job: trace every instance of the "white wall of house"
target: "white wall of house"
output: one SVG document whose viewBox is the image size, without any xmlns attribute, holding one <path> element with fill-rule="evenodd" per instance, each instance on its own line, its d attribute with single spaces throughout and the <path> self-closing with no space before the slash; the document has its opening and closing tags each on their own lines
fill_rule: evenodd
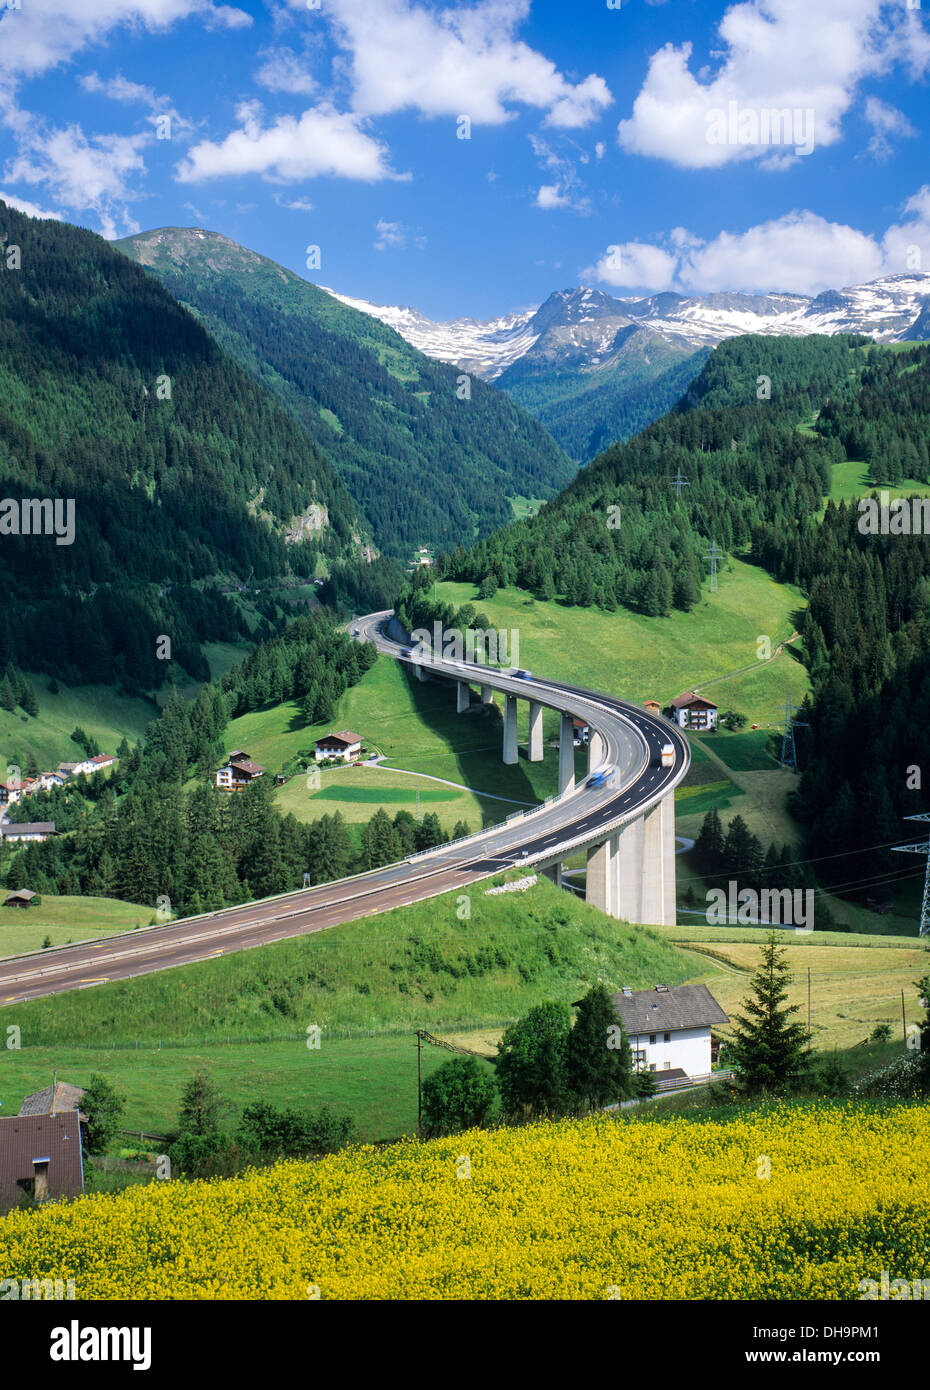
<svg viewBox="0 0 930 1390">
<path fill-rule="evenodd" d="M 709 1025 L 705 1027 L 676 1030 L 669 1033 L 669 1041 L 665 1042 L 666 1032 L 660 1029 L 656 1032 L 631 1036 L 629 1040 L 632 1052 L 642 1051 L 645 1056 L 636 1069 L 649 1070 L 654 1066 L 657 1073 L 670 1069 L 680 1068 L 689 1076 L 705 1075 L 711 1071 L 711 1030 Z"/>
<path fill-rule="evenodd" d="M 360 755 L 361 743 L 338 749 L 322 749 L 316 746 L 315 755 L 316 761 L 340 759 L 348 763 Z"/>
</svg>

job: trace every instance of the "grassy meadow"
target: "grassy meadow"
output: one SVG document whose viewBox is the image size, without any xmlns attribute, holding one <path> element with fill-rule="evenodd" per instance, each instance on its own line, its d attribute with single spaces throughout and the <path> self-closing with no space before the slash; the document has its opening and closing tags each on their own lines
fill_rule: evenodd
<svg viewBox="0 0 930 1390">
<path fill-rule="evenodd" d="M 382 754 L 386 767 L 339 767 L 320 770 L 321 787 L 308 787 L 304 776 L 295 776 L 275 793 L 280 809 L 308 821 L 339 810 L 348 822 L 368 821 L 380 804 L 392 815 L 401 808 L 417 815 L 417 792 L 420 797 L 419 815 L 436 812 L 443 828 L 450 831 L 461 818 L 474 829 L 503 820 L 507 815 L 546 798 L 557 789 L 557 748 L 546 747 L 544 761 L 532 764 L 523 755 L 515 766 L 501 763 L 502 723 L 499 703 L 479 711 L 475 692 L 475 713 L 457 715 L 453 686 L 416 681 L 399 662 L 383 657 L 341 699 L 331 722 L 304 726 L 296 702 L 244 714 L 227 726 L 227 746 L 240 747 L 274 771 L 304 752 L 310 760 L 316 739 L 332 729 L 348 728 L 358 732 L 369 751 Z M 547 744 L 558 739 L 557 714 L 543 716 Z M 527 735 L 528 708 L 521 702 L 519 732 L 524 741 Z M 586 752 L 578 749 L 576 763 L 580 775 L 586 768 Z"/>
<path fill-rule="evenodd" d="M 150 924 L 154 909 L 109 898 L 43 895 L 40 904 L 26 909 L 0 907 L 0 958 L 38 950 L 48 937 L 53 947 L 107 936 Z M 0 904 L 7 891 L 0 889 Z"/>
</svg>

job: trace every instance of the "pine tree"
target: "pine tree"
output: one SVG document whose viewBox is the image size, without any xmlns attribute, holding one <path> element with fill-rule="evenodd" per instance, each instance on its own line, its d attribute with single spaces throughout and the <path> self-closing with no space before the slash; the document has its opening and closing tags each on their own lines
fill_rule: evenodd
<svg viewBox="0 0 930 1390">
<path fill-rule="evenodd" d="M 575 1023 L 568 1036 L 565 1052 L 565 1071 L 566 1085 L 574 1100 L 577 1108 L 591 1110 L 629 1097 L 632 1093 L 632 1063 L 629 1042 L 614 1008 L 610 994 L 602 983 L 591 988 L 579 1003 Z"/>
<path fill-rule="evenodd" d="M 716 875 L 720 872 L 722 865 L 724 842 L 724 835 L 717 807 L 711 807 L 706 814 L 694 846 L 695 862 L 701 874 L 708 876 Z"/>
<path fill-rule="evenodd" d="M 800 1007 L 785 1005 L 791 977 L 784 947 L 779 946 L 777 936 L 773 930 L 762 948 L 762 962 L 752 978 L 753 994 L 742 1004 L 746 1014 L 736 1016 L 734 1036 L 728 1044 L 727 1051 L 737 1075 L 737 1086 L 746 1094 L 780 1094 L 795 1088 L 804 1075 L 808 1065 L 806 1028 L 791 1019 Z"/>
</svg>

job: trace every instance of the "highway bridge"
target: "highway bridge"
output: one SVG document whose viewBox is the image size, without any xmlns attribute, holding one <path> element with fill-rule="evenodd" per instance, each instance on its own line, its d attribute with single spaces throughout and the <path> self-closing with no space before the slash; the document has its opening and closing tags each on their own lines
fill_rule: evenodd
<svg viewBox="0 0 930 1390">
<path fill-rule="evenodd" d="M 359 640 L 371 640 L 386 657 L 407 662 L 419 678 L 451 682 L 460 712 L 468 708 L 473 684 L 486 702 L 497 692 L 504 695 L 502 759 L 517 762 L 517 701 L 529 700 L 529 760 L 543 757 L 542 709 L 554 709 L 560 714 L 558 793 L 547 801 L 494 827 L 378 870 L 236 907 L 87 942 L 0 961 L 0 1004 L 84 988 L 187 964 L 305 934 L 468 886 L 509 868 L 534 866 L 560 883 L 562 860 L 580 850 L 587 854 L 586 899 L 607 914 L 635 923 L 675 924 L 674 788 L 686 774 L 691 759 L 687 741 L 674 725 L 634 704 L 565 683 L 518 677 L 507 671 L 432 654 L 428 661 L 410 661 L 391 611 L 356 619 L 350 629 Z M 575 778 L 573 718 L 589 724 L 588 773 L 579 784 Z M 660 764 L 660 748 L 670 742 L 675 753 L 671 767 Z M 609 770 L 601 785 L 591 785 L 591 774 Z"/>
</svg>

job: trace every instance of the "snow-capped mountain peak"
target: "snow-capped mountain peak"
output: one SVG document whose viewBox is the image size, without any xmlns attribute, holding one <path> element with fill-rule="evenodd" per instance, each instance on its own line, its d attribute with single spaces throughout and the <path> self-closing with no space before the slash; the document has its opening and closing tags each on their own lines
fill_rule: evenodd
<svg viewBox="0 0 930 1390">
<path fill-rule="evenodd" d="M 814 334 L 861 333 L 883 342 L 930 337 L 930 273 L 905 272 L 882 277 L 866 284 L 825 291 L 815 296 L 774 292 L 760 295 L 730 291 L 690 297 L 667 291 L 643 298 L 616 298 L 600 290 L 583 286 L 555 291 L 538 307 L 516 310 L 487 321 L 464 317 L 437 323 L 413 308 L 378 305 L 329 290 L 336 299 L 387 324 L 429 356 L 453 364 L 491 381 L 523 358 L 596 369 L 634 328 L 643 328 L 680 350 L 715 346 L 725 338 L 749 333 L 794 336 Z"/>
</svg>

